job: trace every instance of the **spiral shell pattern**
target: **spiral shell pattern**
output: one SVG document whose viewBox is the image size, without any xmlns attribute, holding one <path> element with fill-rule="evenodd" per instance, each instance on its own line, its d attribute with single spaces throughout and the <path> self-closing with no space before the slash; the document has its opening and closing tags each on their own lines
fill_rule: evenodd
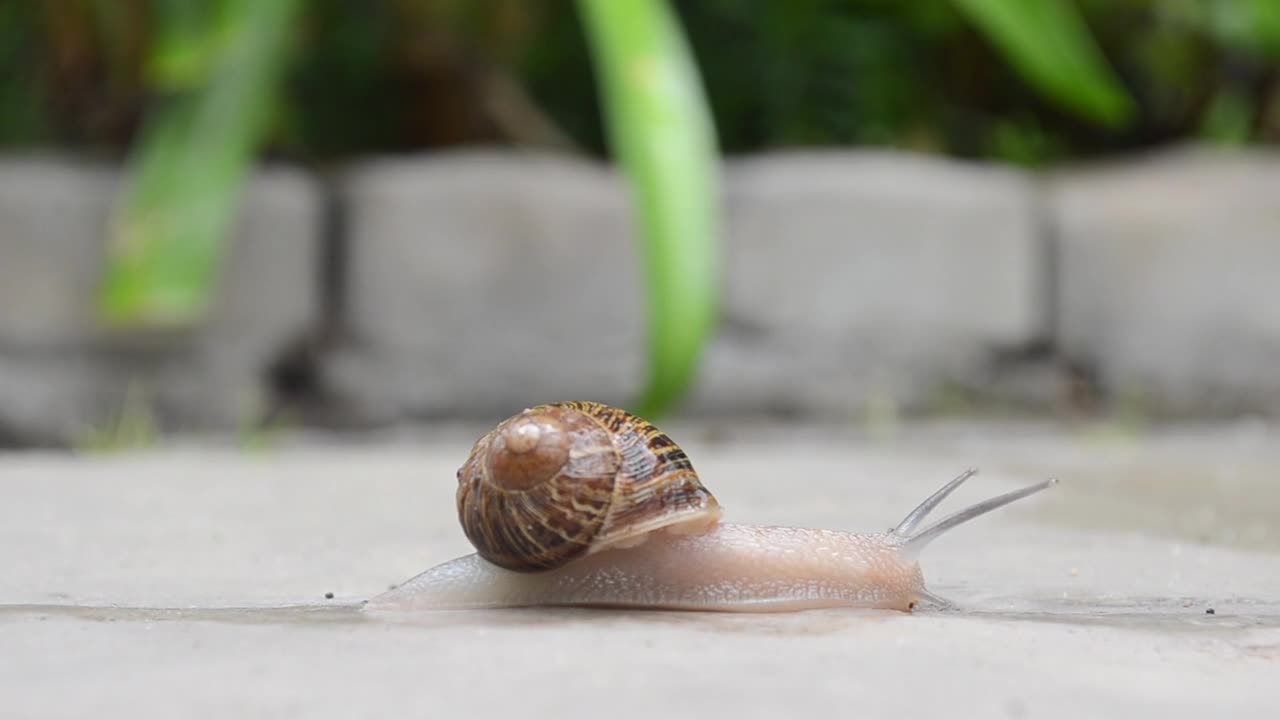
<svg viewBox="0 0 1280 720">
<path fill-rule="evenodd" d="M 457 502 L 460 521 L 469 540 L 483 558 L 504 568 L 520 571 L 549 570 L 602 549 L 641 543 L 653 531 L 699 532 L 716 524 L 722 512 L 717 500 L 702 484 L 687 455 L 669 437 L 648 422 L 618 408 L 592 402 L 565 402 L 534 407 L 507 419 L 479 440 L 458 474 Z"/>
</svg>

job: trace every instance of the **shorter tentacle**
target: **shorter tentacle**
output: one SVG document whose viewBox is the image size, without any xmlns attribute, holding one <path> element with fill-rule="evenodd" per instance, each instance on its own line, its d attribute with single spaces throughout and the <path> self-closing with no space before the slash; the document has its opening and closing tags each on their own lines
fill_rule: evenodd
<svg viewBox="0 0 1280 720">
<path fill-rule="evenodd" d="M 909 536 L 914 528 L 921 522 L 948 496 L 963 483 L 978 472 L 978 468 L 969 468 L 928 497 L 914 509 L 890 532 L 902 536 Z"/>
</svg>

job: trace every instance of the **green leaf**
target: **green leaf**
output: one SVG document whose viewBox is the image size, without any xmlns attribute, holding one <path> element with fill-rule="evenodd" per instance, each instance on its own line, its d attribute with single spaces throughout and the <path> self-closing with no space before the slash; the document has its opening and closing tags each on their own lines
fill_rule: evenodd
<svg viewBox="0 0 1280 720">
<path fill-rule="evenodd" d="M 968 16 L 1008 59 L 1023 77 L 1054 101 L 1085 118 L 1113 127 L 1124 124 L 1134 113 L 1134 103 L 1105 60 L 1077 9 L 1068 0 L 954 0 L 957 7 Z"/>
<path fill-rule="evenodd" d="M 647 386 L 637 404 L 636 411 L 652 418 L 660 415 L 682 397 L 695 375 L 701 353 L 714 328 L 718 307 L 721 255 L 719 242 L 718 155 L 713 125 L 692 56 L 676 20 L 664 0 L 579 0 L 594 58 L 598 82 L 601 87 L 612 148 L 630 180 L 640 219 L 648 284 L 650 368 Z"/>
<path fill-rule="evenodd" d="M 1219 0 L 1199 9 L 1205 12 L 1204 21 L 1218 40 L 1230 47 L 1280 58 L 1280 4 L 1274 0 Z"/>
<path fill-rule="evenodd" d="M 1210 102 L 1201 123 L 1201 133 L 1207 138 L 1226 145 L 1242 145 L 1249 140 L 1255 109 L 1248 94 L 1228 85 L 1219 89 Z"/>
<path fill-rule="evenodd" d="M 1250 7 L 1253 17 L 1255 32 L 1259 46 L 1273 57 L 1280 57 L 1280 4 L 1273 0 L 1251 0 Z"/>
<path fill-rule="evenodd" d="M 236 214 L 240 187 L 250 167 L 275 95 L 289 28 L 299 4 L 296 0 L 220 0 L 216 17 L 206 24 L 206 32 L 219 38 L 201 64 L 202 81 L 169 97 L 149 119 L 136 146 L 128 186 L 112 222 L 106 274 L 100 301 L 100 313 L 108 324 L 129 327 L 189 325 L 202 319 L 214 292 L 229 230 Z M 167 52 L 173 41 L 161 40 L 156 52 Z M 160 33 L 162 38 L 173 38 L 173 33 Z"/>
</svg>

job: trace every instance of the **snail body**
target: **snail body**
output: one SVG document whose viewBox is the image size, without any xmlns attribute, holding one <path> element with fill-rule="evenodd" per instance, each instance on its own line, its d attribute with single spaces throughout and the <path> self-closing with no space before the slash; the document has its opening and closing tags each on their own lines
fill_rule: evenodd
<svg viewBox="0 0 1280 720">
<path fill-rule="evenodd" d="M 853 607 L 910 610 L 922 601 L 945 602 L 927 591 L 917 557 L 923 548 L 947 530 L 1054 484 L 1053 479 L 986 500 L 918 530 L 930 512 L 976 471 L 968 470 L 932 494 L 890 531 L 874 533 L 722 523 L 720 505 L 699 480 L 687 457 L 670 439 L 648 423 L 624 411 L 598 404 L 577 402 L 539 406 L 513 416 L 480 439 L 458 474 L 459 519 L 478 552 L 438 565 L 366 603 L 368 610 L 420 610 L 539 606 L 583 606 L 750 612 L 784 611 L 831 607 Z"/>
</svg>

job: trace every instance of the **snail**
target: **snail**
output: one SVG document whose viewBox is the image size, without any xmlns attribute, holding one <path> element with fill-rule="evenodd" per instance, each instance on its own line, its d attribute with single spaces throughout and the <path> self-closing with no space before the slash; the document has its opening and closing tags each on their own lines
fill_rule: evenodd
<svg viewBox="0 0 1280 720">
<path fill-rule="evenodd" d="M 531 408 L 512 416 L 478 440 L 458 473 L 457 506 L 462 527 L 477 553 L 443 563 L 366 602 L 369 610 L 412 610 L 542 606 L 582 606 L 715 611 L 783 611 L 842 606 L 910 611 L 921 601 L 948 604 L 926 590 L 917 556 L 930 542 L 956 526 L 1055 484 L 1053 479 L 986 500 L 922 528 L 928 514 L 977 470 L 967 470 L 932 494 L 890 531 L 862 534 L 831 530 L 721 523 L 722 507 L 702 484 L 687 455 L 668 436 L 649 423 L 621 409 L 590 402 L 563 402 Z"/>
</svg>

